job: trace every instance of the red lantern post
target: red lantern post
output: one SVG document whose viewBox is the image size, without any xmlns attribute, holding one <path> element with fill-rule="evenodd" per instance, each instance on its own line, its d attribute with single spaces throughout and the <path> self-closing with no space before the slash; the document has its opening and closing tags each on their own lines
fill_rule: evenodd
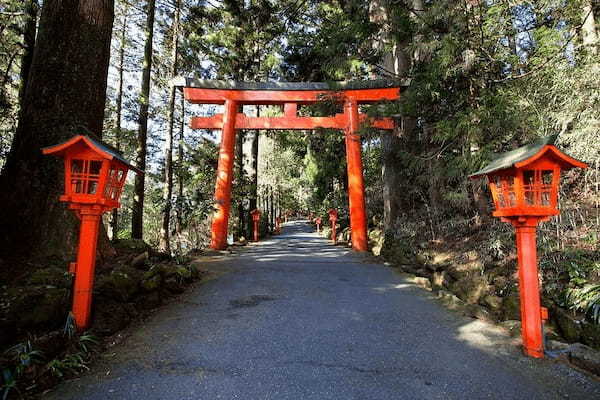
<svg viewBox="0 0 600 400">
<path fill-rule="evenodd" d="M 255 209 L 250 212 L 252 218 L 253 224 L 253 241 L 258 242 L 259 240 L 259 224 L 260 220 L 261 212 L 259 209 Z"/>
<path fill-rule="evenodd" d="M 321 217 L 317 217 L 315 220 L 315 222 L 317 229 L 317 233 L 320 233 L 320 227 L 322 223 L 322 219 Z"/>
<path fill-rule="evenodd" d="M 331 225 L 332 233 L 331 239 L 335 245 L 337 243 L 337 239 L 336 228 L 338 217 L 338 213 L 336 209 L 330 209 L 328 212 L 329 216 L 329 220 Z"/>
<path fill-rule="evenodd" d="M 542 358 L 544 354 L 543 341 L 543 320 L 547 319 L 547 310 L 541 307 L 536 249 L 536 229 L 539 222 L 546 221 L 552 216 L 560 214 L 557 205 L 560 171 L 577 167 L 586 168 L 586 164 L 574 159 L 560 151 L 554 145 L 556 134 L 502 155 L 486 167 L 472 175 L 471 179 L 487 175 L 495 209 L 493 215 L 505 222 L 511 223 L 516 229 L 516 238 L 518 261 L 519 288 L 521 307 L 522 337 L 524 352 L 531 357 Z"/>
<path fill-rule="evenodd" d="M 72 310 L 77 328 L 81 331 L 89 327 L 90 321 L 97 241 L 100 221 L 103 213 L 121 206 L 119 202 L 128 171 L 132 169 L 138 173 L 144 173 L 131 165 L 122 157 L 121 153 L 100 142 L 83 135 L 78 135 L 64 143 L 42 149 L 43 154 L 58 156 L 64 158 L 65 174 L 65 192 L 59 200 L 69 203 L 69 208 L 73 210 L 81 221 L 77 259 L 76 263 L 72 263 L 69 270 L 75 273 Z"/>
<path fill-rule="evenodd" d="M 275 230 L 277 234 L 280 234 L 281 232 L 281 221 L 282 221 L 280 217 L 276 217 L 276 226 Z"/>
</svg>

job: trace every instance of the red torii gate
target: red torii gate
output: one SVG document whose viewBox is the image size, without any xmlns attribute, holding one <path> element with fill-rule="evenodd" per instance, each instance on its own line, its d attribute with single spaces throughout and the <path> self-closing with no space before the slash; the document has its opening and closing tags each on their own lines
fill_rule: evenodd
<svg viewBox="0 0 600 400">
<path fill-rule="evenodd" d="M 292 130 L 303 130 L 321 128 L 341 129 L 345 131 L 351 233 L 353 250 L 368 251 L 367 222 L 365 206 L 363 170 L 361 155 L 361 140 L 357 133 L 361 123 L 369 122 L 373 127 L 385 130 L 391 130 L 395 127 L 392 119 L 384 118 L 367 121 L 367 116 L 359 112 L 359 104 L 398 99 L 400 95 L 400 88 L 397 82 L 384 80 L 372 81 L 339 82 L 332 84 L 321 82 L 268 82 L 264 83 L 199 80 L 187 78 L 177 78 L 174 82 L 175 87 L 182 87 L 185 99 L 194 104 L 224 104 L 224 113 L 208 117 L 193 117 L 190 124 L 192 129 L 222 129 L 222 135 L 219 154 L 215 194 L 216 210 L 213 217 L 212 226 L 211 248 L 219 250 L 227 248 L 227 234 L 230 209 L 234 159 L 235 129 Z M 344 104 L 343 113 L 328 117 L 301 117 L 297 115 L 298 105 L 314 104 L 327 98 Z M 283 105 L 284 115 L 280 117 L 249 117 L 239 111 L 240 105 Z"/>
</svg>

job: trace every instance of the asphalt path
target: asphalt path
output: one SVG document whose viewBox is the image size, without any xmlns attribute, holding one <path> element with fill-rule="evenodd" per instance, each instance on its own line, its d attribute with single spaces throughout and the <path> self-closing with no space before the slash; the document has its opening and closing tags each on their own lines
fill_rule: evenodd
<svg viewBox="0 0 600 400">
<path fill-rule="evenodd" d="M 560 363 L 523 357 L 505 332 L 490 324 L 467 318 L 446 309 L 434 300 L 432 294 L 414 286 L 402 275 L 364 255 L 360 255 L 322 239 L 303 221 L 284 225 L 283 234 L 257 244 L 235 249 L 232 254 L 200 259 L 208 269 L 225 272 L 215 279 L 193 288 L 177 300 L 163 307 L 141 324 L 131 328 L 122 342 L 112 348 L 82 377 L 64 384 L 46 397 L 53 399 L 210 399 L 319 399 L 588 399 L 600 399 L 600 383 Z"/>
</svg>

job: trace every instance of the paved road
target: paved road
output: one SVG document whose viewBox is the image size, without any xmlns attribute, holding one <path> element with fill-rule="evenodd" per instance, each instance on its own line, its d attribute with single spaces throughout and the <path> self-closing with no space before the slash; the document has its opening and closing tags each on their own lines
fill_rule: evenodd
<svg viewBox="0 0 600 400">
<path fill-rule="evenodd" d="M 142 325 L 132 329 L 131 336 L 118 345 L 85 376 L 63 385 L 49 397 L 53 399 L 258 399 L 344 399 L 556 399 L 600 399 L 600 383 L 584 376 L 562 364 L 523 358 L 502 331 L 490 325 L 460 316 L 439 306 L 427 292 L 413 286 L 393 270 L 340 247 L 335 247 L 311 233 L 307 225 L 297 222 L 285 226 L 283 235 L 244 249 L 233 255 L 211 263 L 211 267 L 230 271 L 216 279 L 193 289 L 176 302 L 164 307 Z"/>
</svg>

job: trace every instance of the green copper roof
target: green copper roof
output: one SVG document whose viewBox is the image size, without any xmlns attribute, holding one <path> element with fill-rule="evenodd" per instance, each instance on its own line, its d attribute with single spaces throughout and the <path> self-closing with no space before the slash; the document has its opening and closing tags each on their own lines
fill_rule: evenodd
<svg viewBox="0 0 600 400">
<path fill-rule="evenodd" d="M 245 82 L 218 80 L 205 80 L 187 77 L 176 77 L 170 83 L 176 87 L 186 87 L 210 89 L 235 90 L 282 90 L 297 91 L 320 90 L 340 90 L 373 89 L 403 87 L 407 86 L 407 83 L 397 80 L 389 80 L 385 79 L 364 81 L 343 81 L 321 82 L 279 82 L 275 81 L 267 82 Z"/>
<path fill-rule="evenodd" d="M 523 146 L 511 151 L 501 154 L 485 167 L 469 176 L 471 178 L 476 177 L 500 170 L 511 168 L 517 163 L 527 160 L 535 155 L 545 146 L 554 144 L 559 134 L 544 137 L 537 140 L 533 143 Z"/>
</svg>

